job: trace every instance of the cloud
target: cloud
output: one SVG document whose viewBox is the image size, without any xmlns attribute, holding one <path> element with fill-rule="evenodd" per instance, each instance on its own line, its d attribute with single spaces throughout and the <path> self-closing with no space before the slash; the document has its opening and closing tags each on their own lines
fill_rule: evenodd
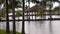
<svg viewBox="0 0 60 34">
<path fill-rule="evenodd" d="M 60 3 L 56 2 L 54 3 L 53 4 L 53 8 L 51 9 L 55 9 L 54 8 L 59 6 L 59 4 Z"/>
</svg>

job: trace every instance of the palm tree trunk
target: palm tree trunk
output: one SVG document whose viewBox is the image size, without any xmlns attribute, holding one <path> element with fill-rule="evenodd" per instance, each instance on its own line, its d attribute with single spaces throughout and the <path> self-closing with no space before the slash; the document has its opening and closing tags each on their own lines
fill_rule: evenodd
<svg viewBox="0 0 60 34">
<path fill-rule="evenodd" d="M 28 9 L 30 9 L 30 1 L 31 0 L 28 0 Z M 28 19 L 30 20 L 30 10 L 29 11 L 28 15 L 29 15 Z"/>
<path fill-rule="evenodd" d="M 58 13 L 60 14 L 60 0 L 59 3 L 59 9 Z"/>
<path fill-rule="evenodd" d="M 24 18 L 24 12 L 25 2 L 24 4 L 25 0 L 22 0 L 23 4 L 23 16 L 22 27 L 22 34 L 25 34 L 25 30 L 24 27 L 25 29 L 24 25 L 25 27 Z"/>
<path fill-rule="evenodd" d="M 16 30 L 15 19 L 15 9 L 14 4 L 15 6 L 14 1 L 16 0 L 12 0 L 12 4 L 13 16 L 13 34 L 16 34 Z"/>
<path fill-rule="evenodd" d="M 6 1 L 6 34 L 10 34 L 9 27 L 9 20 L 8 9 L 8 0 L 4 0 Z"/>
</svg>

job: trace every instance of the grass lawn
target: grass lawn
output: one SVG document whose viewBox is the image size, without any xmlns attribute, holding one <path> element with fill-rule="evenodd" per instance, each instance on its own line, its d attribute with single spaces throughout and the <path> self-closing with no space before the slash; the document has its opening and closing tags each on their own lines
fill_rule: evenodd
<svg viewBox="0 0 60 34">
<path fill-rule="evenodd" d="M 0 29 L 0 34 L 6 34 L 6 30 Z M 20 34 L 22 33 L 16 32 L 16 34 Z M 12 34 L 12 31 L 10 31 L 10 34 Z"/>
</svg>

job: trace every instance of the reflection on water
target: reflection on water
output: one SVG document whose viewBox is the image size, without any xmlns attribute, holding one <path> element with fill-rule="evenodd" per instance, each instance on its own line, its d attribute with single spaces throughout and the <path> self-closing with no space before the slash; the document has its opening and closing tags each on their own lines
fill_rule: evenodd
<svg viewBox="0 0 60 34">
<path fill-rule="evenodd" d="M 55 34 L 60 34 L 60 20 L 55 20 L 57 21 L 29 21 L 31 22 L 25 21 L 25 33 L 28 34 L 52 34 L 50 33 Z M 22 30 L 22 21 L 17 22 L 19 21 L 14 22 L 16 23 L 16 31 L 21 32 Z M 6 22 L 0 22 L 0 29 L 6 29 Z M 11 31 L 12 29 L 13 25 L 12 27 L 13 23 L 11 22 L 9 22 L 10 28 Z M 53 16 L 53 18 L 54 18 L 54 17 Z M 51 22 L 51 23 L 50 24 L 50 22 Z"/>
<path fill-rule="evenodd" d="M 25 24 L 25 33 L 30 34 L 50 34 L 50 29 L 49 25 L 50 21 L 42 21 L 44 22 L 40 21 L 29 21 L 31 22 L 26 21 Z M 55 34 L 60 34 L 60 21 L 51 21 L 52 25 L 51 29 L 52 27 L 52 33 Z M 16 30 L 19 32 L 21 32 L 22 27 L 21 29 L 22 25 L 21 26 L 22 22 L 23 21 L 18 21 L 20 22 L 16 21 Z M 0 29 L 3 29 L 1 28 L 6 29 L 6 22 L 0 22 Z M 10 30 L 12 30 L 12 24 L 14 23 L 10 22 L 9 21 L 10 25 Z"/>
</svg>

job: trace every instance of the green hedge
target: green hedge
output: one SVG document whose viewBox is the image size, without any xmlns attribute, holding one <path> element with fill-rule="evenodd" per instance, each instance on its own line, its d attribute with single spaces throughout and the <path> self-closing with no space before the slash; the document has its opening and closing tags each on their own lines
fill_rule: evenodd
<svg viewBox="0 0 60 34">
<path fill-rule="evenodd" d="M 0 29 L 0 34 L 6 34 L 6 30 Z M 16 32 L 16 34 L 20 34 L 22 33 Z M 10 31 L 10 34 L 12 34 L 12 31 Z"/>
</svg>

